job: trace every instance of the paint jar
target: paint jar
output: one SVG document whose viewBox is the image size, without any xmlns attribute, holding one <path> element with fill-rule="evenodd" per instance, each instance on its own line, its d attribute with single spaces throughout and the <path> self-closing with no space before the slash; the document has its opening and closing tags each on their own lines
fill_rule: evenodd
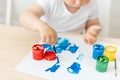
<svg viewBox="0 0 120 80">
<path fill-rule="evenodd" d="M 96 70 L 100 72 L 106 72 L 107 70 L 108 65 L 109 61 L 109 58 L 105 56 L 98 56 L 96 60 Z"/>
<path fill-rule="evenodd" d="M 53 51 L 46 51 L 44 55 L 44 59 L 48 60 L 49 61 L 55 60 L 56 58 L 56 53 Z"/>
<path fill-rule="evenodd" d="M 104 51 L 104 46 L 100 44 L 95 44 L 93 47 L 93 53 L 92 57 L 95 59 L 97 59 L 98 56 L 102 56 Z"/>
<path fill-rule="evenodd" d="M 38 60 L 39 60 L 43 59 L 44 55 L 44 46 L 41 44 L 37 44 L 33 45 L 32 49 L 33 59 Z"/>
<path fill-rule="evenodd" d="M 108 57 L 110 61 L 110 62 L 114 61 L 117 49 L 115 46 L 110 45 L 105 47 L 104 55 Z"/>
</svg>

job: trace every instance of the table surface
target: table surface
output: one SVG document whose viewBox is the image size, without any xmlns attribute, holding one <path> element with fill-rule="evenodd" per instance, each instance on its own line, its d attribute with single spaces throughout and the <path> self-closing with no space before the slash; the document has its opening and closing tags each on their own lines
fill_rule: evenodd
<svg viewBox="0 0 120 80">
<path fill-rule="evenodd" d="M 19 26 L 20 27 L 16 26 L 10 26 L 0 25 L 0 79 L 3 80 L 46 80 L 41 78 L 38 78 L 38 77 L 27 74 L 21 72 L 15 71 L 15 68 L 21 61 L 29 52 L 31 50 L 31 46 L 34 44 L 39 42 L 40 38 L 39 33 L 34 31 L 32 31 L 25 29 L 24 28 Z M 100 40 L 116 44 L 120 44 L 120 39 L 111 38 L 101 37 L 98 39 Z M 80 37 L 83 37 L 83 35 L 77 34 L 72 34 L 72 35 Z"/>
</svg>

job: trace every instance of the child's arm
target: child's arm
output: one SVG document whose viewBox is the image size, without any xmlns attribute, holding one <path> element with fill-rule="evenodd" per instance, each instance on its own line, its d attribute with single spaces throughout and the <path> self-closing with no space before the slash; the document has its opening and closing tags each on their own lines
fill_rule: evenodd
<svg viewBox="0 0 120 80">
<path fill-rule="evenodd" d="M 97 37 L 99 33 L 101 30 L 101 28 L 100 23 L 98 19 L 94 19 L 96 20 L 91 20 L 87 21 L 86 26 L 86 33 L 84 39 L 87 43 L 92 44 L 97 40 Z"/>
<path fill-rule="evenodd" d="M 55 44 L 55 43 L 57 39 L 57 35 L 56 31 L 52 28 L 46 23 L 44 21 L 40 20 L 40 17 L 44 15 L 45 14 L 43 9 L 39 6 L 41 5 L 35 4 L 34 5 L 25 10 L 20 17 L 20 22 L 24 27 L 29 29 L 32 30 L 39 31 L 40 33 L 41 40 L 47 43 L 51 44 Z"/>
</svg>

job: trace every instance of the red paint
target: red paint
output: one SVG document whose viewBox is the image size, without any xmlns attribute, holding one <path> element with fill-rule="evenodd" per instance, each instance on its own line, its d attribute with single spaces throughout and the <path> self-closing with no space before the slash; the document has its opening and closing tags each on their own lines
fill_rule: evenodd
<svg viewBox="0 0 120 80">
<path fill-rule="evenodd" d="M 40 60 L 44 58 L 44 46 L 41 44 L 35 44 L 34 46 L 33 44 L 32 51 L 33 55 L 33 59 L 38 60 Z"/>
<path fill-rule="evenodd" d="M 46 53 L 45 51 L 44 58 L 47 60 L 55 60 L 56 58 L 56 53 L 53 51 L 47 51 Z"/>
</svg>

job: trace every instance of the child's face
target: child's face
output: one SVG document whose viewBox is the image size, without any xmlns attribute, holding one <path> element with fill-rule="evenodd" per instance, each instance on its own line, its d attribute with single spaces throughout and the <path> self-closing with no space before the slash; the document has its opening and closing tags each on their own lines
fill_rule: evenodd
<svg viewBox="0 0 120 80">
<path fill-rule="evenodd" d="M 68 5 L 72 7 L 79 8 L 80 8 L 81 4 L 81 1 L 83 0 L 64 0 L 64 2 Z"/>
</svg>

